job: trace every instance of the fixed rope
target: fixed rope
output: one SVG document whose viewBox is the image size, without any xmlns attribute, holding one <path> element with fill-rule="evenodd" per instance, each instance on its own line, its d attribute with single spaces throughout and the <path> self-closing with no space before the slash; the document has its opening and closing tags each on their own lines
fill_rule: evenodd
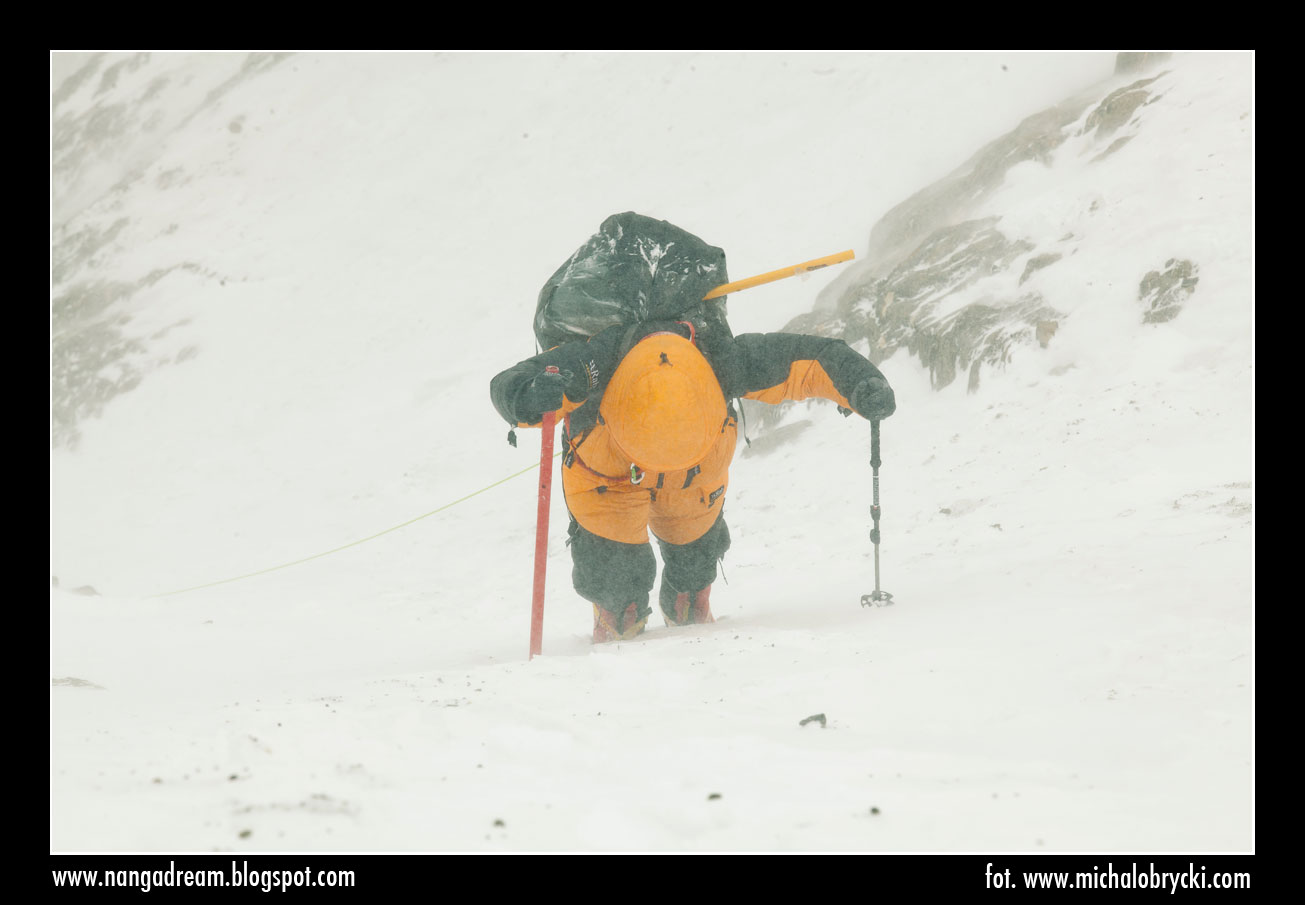
<svg viewBox="0 0 1305 905">
<path fill-rule="evenodd" d="M 145 599 L 152 599 L 177 595 L 242 580 L 276 571 L 328 556 L 365 543 L 408 526 L 468 500 L 508 481 L 539 468 L 539 463 L 535 463 L 530 466 L 492 483 L 463 497 L 445 504 L 435 509 L 369 536 L 338 547 L 292 561 L 245 574 L 207 583 L 150 595 Z M 561 455 L 560 450 L 553 458 Z"/>
</svg>

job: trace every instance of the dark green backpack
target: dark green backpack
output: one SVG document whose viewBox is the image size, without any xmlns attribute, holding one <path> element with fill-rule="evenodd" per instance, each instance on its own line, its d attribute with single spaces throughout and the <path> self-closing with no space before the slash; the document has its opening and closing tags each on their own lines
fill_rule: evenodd
<svg viewBox="0 0 1305 905">
<path fill-rule="evenodd" d="M 540 292 L 534 320 L 534 333 L 541 349 L 549 349 L 566 342 L 588 338 L 614 325 L 632 325 L 645 321 L 669 319 L 693 322 L 699 343 L 706 348 L 732 336 L 727 323 L 725 297 L 702 302 L 703 295 L 728 281 L 725 252 L 668 222 L 629 212 L 609 216 L 594 235 L 547 280 Z"/>
</svg>

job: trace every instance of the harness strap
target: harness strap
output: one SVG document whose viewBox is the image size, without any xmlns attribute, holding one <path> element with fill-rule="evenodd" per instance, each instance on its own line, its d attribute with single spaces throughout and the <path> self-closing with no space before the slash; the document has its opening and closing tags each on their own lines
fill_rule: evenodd
<svg viewBox="0 0 1305 905">
<path fill-rule="evenodd" d="M 628 473 L 620 476 L 612 476 L 601 473 L 588 466 L 578 454 L 577 450 L 578 444 L 572 444 L 569 448 L 563 460 L 566 467 L 570 467 L 574 464 L 579 466 L 588 473 L 608 481 L 619 482 L 629 480 L 631 476 Z"/>
</svg>

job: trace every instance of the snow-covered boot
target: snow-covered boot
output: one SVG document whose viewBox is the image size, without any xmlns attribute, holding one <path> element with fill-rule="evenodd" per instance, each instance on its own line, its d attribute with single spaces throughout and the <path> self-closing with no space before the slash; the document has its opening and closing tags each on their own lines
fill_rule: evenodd
<svg viewBox="0 0 1305 905">
<path fill-rule="evenodd" d="M 715 621 L 710 609 L 710 585 L 695 592 L 676 592 L 663 583 L 660 602 L 666 624 L 677 626 L 710 623 Z"/>
<path fill-rule="evenodd" d="M 593 643 L 601 643 L 619 640 L 631 640 L 644 631 L 650 609 L 641 614 L 639 603 L 631 603 L 621 614 L 614 613 L 596 604 L 593 604 L 594 620 Z"/>
</svg>

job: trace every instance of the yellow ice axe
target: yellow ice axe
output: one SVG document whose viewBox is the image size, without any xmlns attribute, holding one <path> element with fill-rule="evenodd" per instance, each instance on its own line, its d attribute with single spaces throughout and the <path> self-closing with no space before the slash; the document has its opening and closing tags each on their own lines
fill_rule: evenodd
<svg viewBox="0 0 1305 905">
<path fill-rule="evenodd" d="M 703 301 L 734 292 L 819 269 L 855 258 L 851 249 L 841 252 L 751 277 L 718 286 L 704 296 Z"/>
</svg>

